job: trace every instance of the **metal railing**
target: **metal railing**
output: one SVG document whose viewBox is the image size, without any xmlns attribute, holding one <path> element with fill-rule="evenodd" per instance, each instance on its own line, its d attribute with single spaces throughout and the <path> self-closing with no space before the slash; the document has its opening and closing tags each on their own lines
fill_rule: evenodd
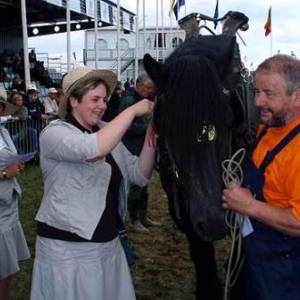
<svg viewBox="0 0 300 300">
<path fill-rule="evenodd" d="M 29 119 L 24 121 L 20 121 L 8 122 L 2 125 L 8 130 L 16 148 L 19 154 L 24 154 L 31 153 L 36 151 L 38 156 L 39 150 L 39 137 L 40 133 L 51 121 L 56 118 L 50 118 L 47 120 L 33 120 Z"/>
</svg>

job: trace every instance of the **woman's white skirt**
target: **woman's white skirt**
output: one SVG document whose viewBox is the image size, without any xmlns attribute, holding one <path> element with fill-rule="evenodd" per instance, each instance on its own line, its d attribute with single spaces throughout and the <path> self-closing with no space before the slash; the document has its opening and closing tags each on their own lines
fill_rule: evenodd
<svg viewBox="0 0 300 300">
<path fill-rule="evenodd" d="M 136 299 L 130 272 L 122 246 L 118 237 L 111 242 L 103 243 L 70 242 L 45 238 L 37 236 L 36 245 L 36 254 L 34 263 L 31 293 L 31 300 L 118 300 L 131 300 Z"/>
<path fill-rule="evenodd" d="M 18 262 L 29 258 L 30 256 L 29 250 L 26 241 L 22 227 L 18 220 L 14 225 L 10 226 L 0 225 L 0 281 L 14 274 L 20 270 Z"/>
</svg>

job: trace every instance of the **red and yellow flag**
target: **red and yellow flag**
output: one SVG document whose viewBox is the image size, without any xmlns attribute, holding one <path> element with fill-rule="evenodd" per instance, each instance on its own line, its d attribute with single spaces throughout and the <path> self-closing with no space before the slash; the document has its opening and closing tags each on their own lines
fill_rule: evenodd
<svg viewBox="0 0 300 300">
<path fill-rule="evenodd" d="M 265 31 L 265 36 L 268 36 L 271 32 L 271 6 L 270 6 L 268 14 L 267 20 L 264 27 Z"/>
</svg>

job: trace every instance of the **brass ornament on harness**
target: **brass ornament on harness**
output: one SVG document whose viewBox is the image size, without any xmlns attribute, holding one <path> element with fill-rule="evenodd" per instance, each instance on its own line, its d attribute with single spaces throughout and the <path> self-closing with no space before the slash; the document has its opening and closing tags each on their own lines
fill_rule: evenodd
<svg viewBox="0 0 300 300">
<path fill-rule="evenodd" d="M 204 123 L 200 129 L 198 134 L 197 135 L 196 139 L 198 143 L 207 142 L 212 142 L 216 140 L 216 129 L 214 125 L 215 124 L 209 123 Z"/>
</svg>

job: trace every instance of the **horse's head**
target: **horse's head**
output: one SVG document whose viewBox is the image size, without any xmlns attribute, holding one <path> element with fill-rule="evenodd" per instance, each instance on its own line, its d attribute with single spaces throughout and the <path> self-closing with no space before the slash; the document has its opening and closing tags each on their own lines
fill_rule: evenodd
<svg viewBox="0 0 300 300">
<path fill-rule="evenodd" d="M 197 234 L 205 240 L 213 240 L 223 238 L 226 233 L 226 227 L 224 223 L 224 211 L 221 206 L 221 197 L 223 186 L 221 164 L 222 160 L 228 158 L 231 141 L 231 130 L 234 124 L 235 116 L 231 102 L 232 92 L 235 88 L 237 73 L 234 67 L 234 56 L 236 44 L 235 37 L 221 36 L 199 36 L 199 37 L 187 40 L 170 55 L 163 64 L 155 61 L 150 55 L 146 54 L 144 58 L 144 64 L 146 71 L 155 83 L 158 93 L 153 117 L 155 129 L 160 136 L 159 150 L 160 160 L 160 174 L 163 186 L 169 199 L 171 213 L 177 224 L 184 228 L 191 225 Z"/>
</svg>

